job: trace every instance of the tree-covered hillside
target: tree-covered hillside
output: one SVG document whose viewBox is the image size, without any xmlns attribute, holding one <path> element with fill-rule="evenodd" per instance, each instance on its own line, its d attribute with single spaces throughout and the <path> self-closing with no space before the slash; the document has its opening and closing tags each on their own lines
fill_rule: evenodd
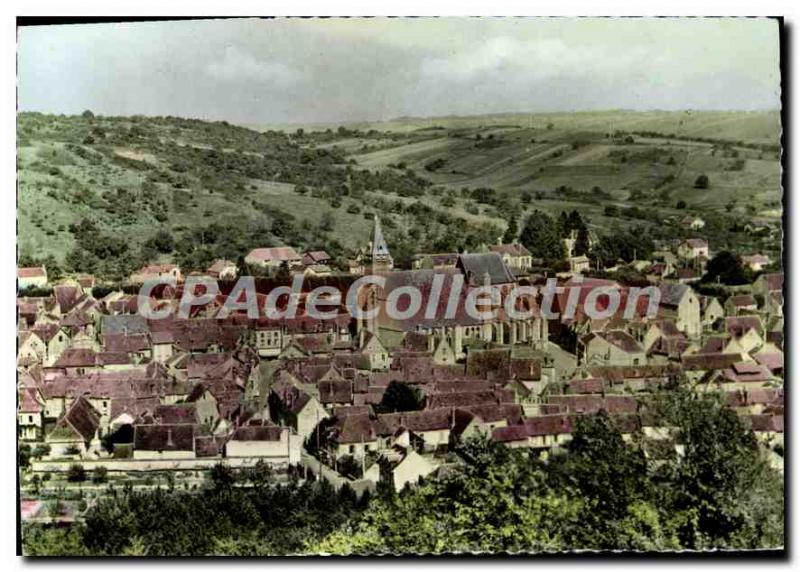
<svg viewBox="0 0 800 572">
<path fill-rule="evenodd" d="M 554 218 L 577 210 L 590 231 L 601 237 L 685 238 L 690 233 L 679 221 L 687 214 L 702 216 L 706 224 L 701 233 L 715 250 L 780 254 L 780 236 L 746 233 L 746 222 L 780 221 L 781 205 L 779 147 L 763 140 L 772 115 L 733 114 L 692 117 L 691 129 L 653 121 L 652 114 L 569 115 L 547 116 L 508 124 L 449 121 L 397 131 L 339 129 L 260 132 L 230 124 L 169 117 L 98 117 L 87 111 L 80 116 L 18 115 L 18 206 L 20 263 L 45 262 L 51 270 L 92 273 L 116 281 L 147 262 L 174 261 L 189 269 L 204 269 L 217 256 L 237 261 L 252 248 L 282 244 L 327 250 L 340 263 L 369 240 L 373 214 L 380 214 L 395 260 L 403 267 L 414 253 L 475 250 L 499 240 L 519 240 L 529 218 L 538 211 Z M 642 254 L 640 246 L 588 254 L 603 261 L 610 255 Z M 734 133 L 730 125 L 747 125 L 741 133 L 759 138 L 734 140 L 703 136 Z"/>
</svg>

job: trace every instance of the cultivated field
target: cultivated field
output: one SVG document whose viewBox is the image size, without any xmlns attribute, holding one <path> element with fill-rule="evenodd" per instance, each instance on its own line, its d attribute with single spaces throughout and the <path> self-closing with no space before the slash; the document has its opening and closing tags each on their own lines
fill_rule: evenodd
<svg viewBox="0 0 800 572">
<path fill-rule="evenodd" d="M 578 210 L 591 228 L 600 233 L 624 226 L 659 227 L 668 219 L 689 214 L 742 221 L 779 218 L 782 211 L 778 112 L 607 112 L 403 119 L 378 123 L 259 132 L 226 124 L 174 118 L 109 118 L 20 115 L 18 121 L 18 222 L 20 255 L 64 261 L 77 248 L 75 224 L 91 219 L 102 236 L 122 238 L 128 267 L 153 258 L 198 264 L 214 255 L 234 256 L 243 249 L 290 242 L 299 247 L 327 247 L 342 259 L 369 240 L 372 213 L 379 213 L 386 222 L 388 238 L 400 249 L 454 249 L 460 232 L 471 249 L 502 234 L 510 216 L 522 218 L 536 208 L 557 216 L 563 211 Z M 179 241 L 210 228 L 226 231 L 220 236 L 201 236 L 201 245 L 187 250 L 138 251 L 161 229 Z M 633 220 L 608 209 L 609 205 L 623 212 L 636 206 L 645 215 Z M 476 200 L 475 189 L 490 188 L 494 200 Z M 695 188 L 700 175 L 708 176 L 709 188 Z M 122 257 L 119 247 L 108 256 Z"/>
</svg>

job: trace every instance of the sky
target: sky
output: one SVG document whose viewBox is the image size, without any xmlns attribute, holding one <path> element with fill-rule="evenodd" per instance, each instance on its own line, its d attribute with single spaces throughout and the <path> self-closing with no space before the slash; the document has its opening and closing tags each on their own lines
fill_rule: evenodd
<svg viewBox="0 0 800 572">
<path fill-rule="evenodd" d="M 776 20 L 701 18 L 671 19 L 466 18 L 248 19 L 35 26 L 18 28 L 18 105 L 20 110 L 72 114 L 88 109 L 103 115 L 172 115 L 259 125 L 302 124 L 386 120 L 403 116 L 425 117 L 513 112 L 541 112 L 618 109 L 647 110 L 748 110 L 777 109 L 780 104 L 779 36 Z"/>
</svg>

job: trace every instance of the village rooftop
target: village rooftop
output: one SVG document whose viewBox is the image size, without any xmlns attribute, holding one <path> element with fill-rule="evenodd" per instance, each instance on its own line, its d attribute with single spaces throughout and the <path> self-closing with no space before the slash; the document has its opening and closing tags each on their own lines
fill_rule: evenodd
<svg viewBox="0 0 800 572">
<path fill-rule="evenodd" d="M 493 284 L 464 288 L 464 276 L 440 273 L 435 275 L 429 292 L 409 284 L 389 291 L 384 308 L 389 318 L 400 321 L 417 317 L 423 309 L 426 320 L 441 319 L 452 320 L 462 308 L 470 318 L 479 321 L 494 320 L 501 311 L 513 320 L 525 320 L 538 314 L 548 319 L 573 319 L 580 305 L 587 317 L 599 320 L 606 319 L 618 313 L 624 304 L 623 318 L 630 319 L 637 315 L 652 318 L 657 315 L 662 293 L 657 286 L 623 288 L 617 285 L 583 283 L 583 276 L 575 276 L 568 285 L 559 285 L 556 278 L 548 278 L 544 286 L 518 285 L 511 288 L 503 300 L 501 287 Z M 303 293 L 304 275 L 295 273 L 291 285 L 271 288 L 260 305 L 254 276 L 240 276 L 215 317 L 225 319 L 235 312 L 246 312 L 247 318 L 290 319 L 305 317 L 323 320 L 337 318 L 344 300 L 344 307 L 353 318 L 361 320 L 374 319 L 382 309 L 378 306 L 364 307 L 362 292 L 367 288 L 386 289 L 386 276 L 378 274 L 365 275 L 353 282 L 345 293 L 335 286 L 324 285 Z M 177 307 L 169 304 L 156 308 L 152 305 L 154 289 L 165 286 L 176 292 L 178 284 L 175 276 L 166 276 L 145 281 L 138 294 L 138 313 L 148 319 L 156 320 L 174 317 L 189 319 L 192 307 L 203 307 L 217 300 L 220 293 L 218 282 L 207 276 L 191 276 L 187 278 Z M 535 298 L 541 293 L 541 307 L 518 303 L 523 297 Z M 553 310 L 553 301 L 565 295 L 562 314 Z M 648 303 L 644 309 L 641 303 L 645 298 Z"/>
</svg>

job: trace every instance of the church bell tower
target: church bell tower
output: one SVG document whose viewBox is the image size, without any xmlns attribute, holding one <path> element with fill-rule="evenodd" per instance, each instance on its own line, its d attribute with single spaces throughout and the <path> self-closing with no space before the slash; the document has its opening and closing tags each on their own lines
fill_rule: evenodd
<svg viewBox="0 0 800 572">
<path fill-rule="evenodd" d="M 374 227 L 371 249 L 372 272 L 382 272 L 391 271 L 394 266 L 393 258 L 390 253 L 381 229 L 380 221 L 376 213 L 374 217 Z"/>
</svg>

